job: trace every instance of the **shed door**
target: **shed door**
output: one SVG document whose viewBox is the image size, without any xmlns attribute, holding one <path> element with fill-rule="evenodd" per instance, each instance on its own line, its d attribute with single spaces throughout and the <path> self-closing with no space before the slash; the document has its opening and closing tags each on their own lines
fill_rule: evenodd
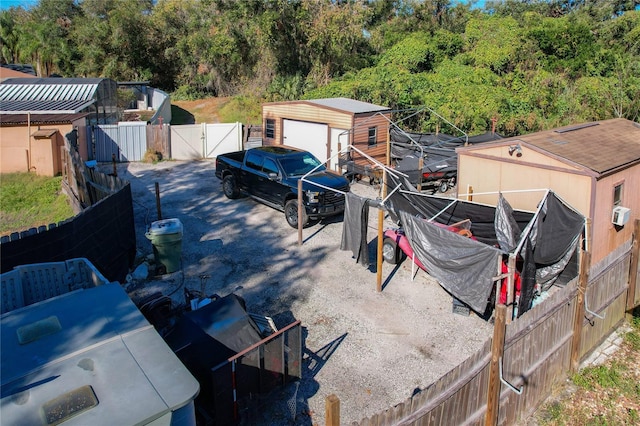
<svg viewBox="0 0 640 426">
<path fill-rule="evenodd" d="M 339 158 L 337 154 L 348 146 L 350 142 L 349 138 L 350 134 L 348 130 L 333 128 L 331 128 L 331 155 L 332 159 L 330 165 L 330 169 L 337 171 L 338 169 L 338 162 Z"/>
<path fill-rule="evenodd" d="M 299 148 L 310 152 L 321 161 L 326 161 L 328 157 L 327 153 L 328 131 L 328 125 L 324 124 L 298 121 L 285 119 L 283 122 L 283 144 L 286 145 Z"/>
</svg>

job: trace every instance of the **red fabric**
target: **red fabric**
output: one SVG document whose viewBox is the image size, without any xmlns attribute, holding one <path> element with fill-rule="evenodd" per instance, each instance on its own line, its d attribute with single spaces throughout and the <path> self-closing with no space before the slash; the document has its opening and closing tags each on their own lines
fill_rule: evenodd
<svg viewBox="0 0 640 426">
<path fill-rule="evenodd" d="M 504 278 L 501 285 L 500 300 L 500 304 L 507 304 L 507 287 L 508 279 Z M 516 293 L 514 298 L 520 295 L 521 287 L 521 280 L 520 275 L 516 270 L 514 274 L 514 278 Z M 502 274 L 508 274 L 508 268 L 507 264 L 503 262 L 502 265 Z"/>
</svg>

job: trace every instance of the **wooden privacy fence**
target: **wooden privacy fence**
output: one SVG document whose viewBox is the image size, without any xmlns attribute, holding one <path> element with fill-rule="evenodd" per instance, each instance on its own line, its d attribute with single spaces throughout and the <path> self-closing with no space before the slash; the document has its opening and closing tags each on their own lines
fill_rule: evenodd
<svg viewBox="0 0 640 426">
<path fill-rule="evenodd" d="M 353 424 L 363 426 L 462 424 L 510 425 L 532 414 L 540 403 L 549 395 L 553 385 L 560 382 L 624 320 L 626 314 L 639 304 L 640 271 L 638 267 L 640 221 L 636 219 L 633 240 L 622 246 L 596 265 L 590 266 L 590 253 L 582 253 L 580 275 L 519 318 L 503 326 L 504 335 L 500 336 L 500 305 L 496 310 L 496 331 L 493 338 L 488 340 L 479 351 L 423 390 L 393 407 Z M 492 350 L 492 343 L 498 338 L 504 338 L 504 343 Z M 489 403 L 494 397 L 491 393 L 494 386 L 496 394 L 493 403 Z"/>
<path fill-rule="evenodd" d="M 93 168 L 87 167 L 77 151 L 70 147 L 70 143 L 66 143 L 61 149 L 61 156 L 63 165 L 62 170 L 63 179 L 62 184 L 63 188 L 67 194 L 74 210 L 77 213 L 117 192 L 129 183 L 117 177 L 115 172 L 109 175 L 99 172 Z"/>
</svg>

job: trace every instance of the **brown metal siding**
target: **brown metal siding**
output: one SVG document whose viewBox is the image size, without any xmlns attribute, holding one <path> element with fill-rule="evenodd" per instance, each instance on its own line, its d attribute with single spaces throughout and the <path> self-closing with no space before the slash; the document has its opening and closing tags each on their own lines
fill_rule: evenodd
<svg viewBox="0 0 640 426">
<path fill-rule="evenodd" d="M 331 128 L 336 128 L 349 129 L 353 127 L 353 114 L 346 112 L 339 112 L 316 106 L 304 103 L 282 103 L 280 104 L 273 104 L 263 105 L 262 110 L 264 135 L 263 136 L 263 143 L 266 145 L 273 145 L 282 144 L 283 136 L 283 119 L 303 121 L 315 123 L 327 124 Z M 274 138 L 266 138 L 266 119 L 275 119 L 276 125 Z"/>
<path fill-rule="evenodd" d="M 352 134 L 352 145 L 360 150 L 369 156 L 374 158 L 381 163 L 386 164 L 386 159 L 387 143 L 390 121 L 381 114 L 361 114 L 355 117 L 355 123 Z M 377 144 L 374 146 L 368 146 L 368 132 L 370 127 L 376 127 L 377 131 L 376 134 Z M 369 163 L 366 158 L 354 154 L 353 157 L 357 164 L 364 165 Z"/>
<path fill-rule="evenodd" d="M 349 139 L 354 146 L 382 163 L 386 163 L 386 145 L 390 119 L 376 113 L 364 113 L 354 114 L 349 112 L 339 111 L 303 102 L 288 102 L 280 103 L 265 104 L 262 108 L 263 122 L 263 145 L 278 145 L 283 143 L 283 123 L 284 119 L 326 124 L 331 128 L 350 129 Z M 275 119 L 275 133 L 273 138 L 266 138 L 266 119 Z M 377 145 L 369 147 L 368 142 L 368 132 L 370 127 L 377 127 Z M 369 162 L 365 157 L 354 155 L 356 162 L 363 165 Z"/>
</svg>

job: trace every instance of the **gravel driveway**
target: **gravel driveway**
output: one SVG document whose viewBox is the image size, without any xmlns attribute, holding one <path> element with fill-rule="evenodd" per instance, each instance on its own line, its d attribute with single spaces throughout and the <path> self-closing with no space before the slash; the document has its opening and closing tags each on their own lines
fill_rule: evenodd
<svg viewBox="0 0 640 426">
<path fill-rule="evenodd" d="M 279 328 L 298 318 L 304 327 L 303 380 L 271 395 L 257 402 L 256 408 L 246 413 L 248 425 L 323 425 L 325 421 L 325 398 L 334 393 L 340 400 L 341 424 L 357 421 L 404 401 L 420 388 L 426 387 L 475 352 L 492 333 L 492 326 L 473 314 L 466 316 L 453 313 L 451 296 L 423 271 L 418 271 L 413 280 L 409 260 L 398 266 L 383 264 L 383 292 L 376 292 L 377 209 L 370 209 L 368 240 L 372 265 L 368 268 L 356 263 L 350 252 L 340 250 L 342 223 L 341 217 L 319 223 L 304 230 L 304 244 L 297 246 L 297 231 L 288 226 L 282 213 L 247 198 L 229 200 L 223 194 L 220 181 L 214 175 L 214 161 L 165 161 L 157 164 L 127 163 L 118 165 L 118 176 L 131 181 L 134 204 L 137 246 L 141 257 L 152 252 L 151 242 L 144 235 L 150 223 L 156 220 L 155 183 L 159 184 L 163 218 L 178 218 L 183 224 L 183 267 L 181 271 L 129 286 L 132 299 L 153 291 L 170 294 L 178 304 L 184 301 L 181 286 L 199 290 L 204 286 L 206 294 L 224 295 L 233 292 L 243 297 L 251 311 L 273 317 Z M 360 195 L 377 198 L 377 188 L 358 182 L 351 189 Z M 294 421 L 285 403 L 287 399 L 296 399 L 296 415 Z M 111 164 L 100 165 L 103 172 L 112 172 Z"/>
</svg>

